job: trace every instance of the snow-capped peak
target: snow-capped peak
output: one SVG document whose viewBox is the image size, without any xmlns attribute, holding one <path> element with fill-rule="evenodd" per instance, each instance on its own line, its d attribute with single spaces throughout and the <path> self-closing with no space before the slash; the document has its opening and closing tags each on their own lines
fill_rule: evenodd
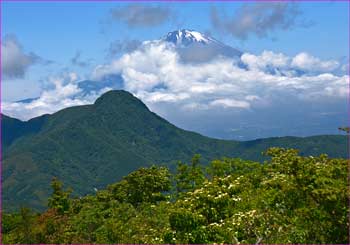
<svg viewBox="0 0 350 245">
<path fill-rule="evenodd" d="M 242 52 L 215 39 L 193 30 L 183 29 L 178 31 L 169 32 L 168 34 L 158 41 L 170 43 L 171 45 L 175 45 L 175 49 L 176 49 L 182 61 L 189 62 L 202 62 L 207 61 L 215 57 L 220 56 L 235 58 L 239 58 L 242 54 Z"/>
<path fill-rule="evenodd" d="M 215 39 L 208 37 L 201 33 L 196 31 L 183 29 L 182 30 L 172 31 L 174 32 L 170 32 L 162 39 L 168 42 L 174 43 L 176 45 L 180 45 L 187 46 L 194 43 L 209 44 L 209 43 L 218 42 Z"/>
</svg>

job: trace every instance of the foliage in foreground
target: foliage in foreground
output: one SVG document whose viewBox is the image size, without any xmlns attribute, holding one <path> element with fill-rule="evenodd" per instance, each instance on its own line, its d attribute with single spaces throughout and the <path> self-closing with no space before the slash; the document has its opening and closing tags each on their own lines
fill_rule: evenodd
<svg viewBox="0 0 350 245">
<path fill-rule="evenodd" d="M 3 219 L 3 243 L 158 243 L 315 243 L 347 243 L 347 233 L 349 226 L 347 215 L 349 211 L 347 207 L 349 195 L 347 187 L 347 161 L 343 159 L 331 159 L 324 155 L 317 157 L 300 157 L 295 150 L 289 150 L 278 148 L 271 148 L 266 152 L 272 159 L 263 164 L 235 159 L 214 160 L 205 170 L 200 165 L 198 156 L 194 157 L 191 164 L 179 163 L 177 171 L 173 176 L 166 167 L 141 168 L 127 176 L 121 181 L 91 195 L 76 199 L 69 198 L 70 191 L 65 191 L 58 180 L 52 181 L 53 193 L 49 201 L 49 208 L 45 213 L 34 214 L 23 208 L 19 214 L 4 214 Z"/>
</svg>

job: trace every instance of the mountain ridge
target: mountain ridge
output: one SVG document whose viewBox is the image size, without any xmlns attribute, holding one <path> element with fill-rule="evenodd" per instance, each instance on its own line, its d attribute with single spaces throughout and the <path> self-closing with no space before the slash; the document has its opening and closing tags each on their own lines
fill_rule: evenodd
<svg viewBox="0 0 350 245">
<path fill-rule="evenodd" d="M 160 40 L 164 42 L 172 43 L 177 51 L 182 61 L 186 63 L 196 63 L 205 62 L 219 56 L 228 57 L 235 60 L 240 64 L 239 58 L 243 53 L 239 50 L 221 42 L 210 36 L 208 36 L 197 31 L 185 29 L 170 32 Z"/>
<path fill-rule="evenodd" d="M 214 139 L 190 131 L 182 130 L 149 110 L 145 104 L 127 91 L 114 90 L 106 93 L 96 100 L 94 104 L 67 108 L 52 114 L 32 119 L 27 122 L 23 122 L 26 130 L 3 149 L 3 199 L 4 207 L 8 209 L 16 208 L 22 205 L 30 206 L 36 209 L 42 209 L 50 192 L 49 183 L 52 177 L 56 176 L 66 184 L 74 189 L 76 195 L 83 195 L 92 192 L 94 188 L 101 188 L 120 179 L 124 176 L 140 167 L 148 166 L 152 164 L 164 164 L 172 167 L 178 161 L 189 161 L 194 154 L 201 154 L 204 165 L 214 159 L 224 157 L 239 157 L 251 160 L 263 160 L 261 153 L 271 146 L 299 147 L 302 154 L 311 154 L 328 153 L 333 157 L 346 157 L 346 136 L 318 136 L 314 138 L 275 138 L 243 142 Z M 3 132 L 7 129 L 7 135 L 11 135 L 11 130 L 15 130 L 11 123 L 18 121 L 7 118 L 2 125 Z"/>
</svg>

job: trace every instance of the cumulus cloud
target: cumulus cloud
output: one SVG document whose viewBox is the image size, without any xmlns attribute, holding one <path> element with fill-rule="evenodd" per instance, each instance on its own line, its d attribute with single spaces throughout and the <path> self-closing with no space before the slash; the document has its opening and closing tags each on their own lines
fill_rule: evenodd
<svg viewBox="0 0 350 245">
<path fill-rule="evenodd" d="M 246 64 L 250 69 L 255 70 L 264 70 L 269 67 L 274 68 L 285 68 L 290 62 L 290 58 L 285 55 L 281 53 L 275 53 L 271 51 L 263 51 L 263 52 L 260 56 L 248 53 L 244 53 L 241 57 L 242 62 Z"/>
<path fill-rule="evenodd" d="M 336 69 L 340 66 L 339 62 L 334 60 L 322 61 L 319 59 L 307 53 L 303 52 L 295 56 L 292 61 L 292 66 L 293 66 L 300 69 L 312 71 L 320 71 L 327 72 L 332 71 Z"/>
<path fill-rule="evenodd" d="M 348 76 L 338 76 L 334 74 L 322 72 L 336 67 L 324 64 L 337 63 L 333 61 L 322 61 L 313 56 L 313 65 L 299 63 L 297 68 L 304 71 L 301 76 L 295 69 L 296 65 L 294 61 L 298 59 L 300 53 L 294 57 L 289 57 L 281 53 L 275 53 L 271 51 L 264 51 L 260 56 L 246 53 L 241 56 L 241 62 L 248 67 L 242 67 L 233 60 L 226 57 L 219 57 L 206 63 L 184 64 L 181 60 L 174 46 L 160 41 L 144 42 L 139 49 L 124 55 L 108 64 L 97 66 L 93 73 L 94 79 L 101 79 L 105 76 L 113 74 L 121 74 L 124 81 L 124 88 L 142 99 L 147 103 L 153 105 L 159 103 L 174 103 L 184 110 L 192 108 L 208 110 L 212 108 L 237 109 L 249 110 L 252 108 L 273 103 L 277 97 L 282 98 L 288 97 L 292 100 L 301 100 L 305 102 L 312 100 L 322 100 L 326 97 L 341 98 L 346 97 Z"/>
<path fill-rule="evenodd" d="M 14 35 L 4 37 L 3 41 L 1 44 L 1 48 L 2 52 L 1 56 L 2 62 L 2 73 L 4 76 L 4 78 L 12 79 L 19 78 L 23 78 L 25 74 L 29 67 L 39 62 L 42 59 L 34 53 L 25 53 L 21 45 Z"/>
<path fill-rule="evenodd" d="M 296 19 L 301 13 L 295 4 L 280 2 L 267 3 L 246 3 L 235 12 L 232 18 L 228 17 L 225 13 L 221 14 L 214 6 L 211 11 L 211 18 L 213 26 L 240 39 L 247 39 L 251 34 L 261 37 L 266 37 L 271 32 L 279 29 L 286 30 L 292 28 L 296 25 Z"/>
<path fill-rule="evenodd" d="M 78 80 L 79 78 L 77 74 L 73 72 L 68 72 L 59 77 L 50 77 L 48 81 L 52 86 L 48 89 L 43 91 L 38 98 L 33 99 L 29 102 L 2 102 L 2 112 L 7 115 L 24 120 L 27 120 L 34 117 L 49 113 L 53 113 L 57 111 L 68 107 L 93 103 L 101 94 L 109 90 L 111 88 L 106 88 L 96 91 L 90 91 L 90 93 L 86 93 L 79 87 Z"/>
<path fill-rule="evenodd" d="M 164 23 L 174 17 L 174 15 L 170 8 L 161 6 L 156 6 L 147 4 L 128 4 L 130 5 L 115 8 L 111 10 L 112 17 L 116 20 L 123 22 L 129 27 L 133 28 L 146 27 L 153 27 Z"/>
<path fill-rule="evenodd" d="M 334 64 L 331 60 L 322 60 L 309 54 L 305 57 L 312 57 L 313 63 L 295 63 L 300 54 L 293 57 L 270 51 L 264 51 L 260 54 L 243 53 L 239 62 L 229 57 L 218 56 L 205 62 L 195 63 L 184 63 L 174 45 L 159 40 L 143 42 L 137 49 L 117 57 L 107 64 L 96 66 L 90 80 L 95 80 L 97 84 L 101 84 L 105 81 L 118 81 L 118 88 L 127 90 L 145 102 L 150 109 L 180 127 L 201 132 L 207 135 L 225 138 L 247 139 L 241 137 L 240 133 L 251 138 L 285 134 L 300 135 L 315 133 L 333 133 L 326 129 L 331 127 L 336 129 L 337 125 L 344 122 L 347 109 L 346 99 L 348 95 L 348 75 L 340 74 L 331 71 L 331 66 L 323 64 Z M 98 96 L 112 87 L 110 83 L 104 86 L 79 86 L 83 83 L 75 73 L 71 73 L 50 81 L 51 87 L 41 94 L 39 98 L 29 103 L 3 103 L 3 113 L 16 117 L 27 119 L 45 113 L 51 113 L 68 106 L 87 104 L 93 103 Z M 324 117 L 324 113 L 334 113 L 335 117 L 330 125 L 330 120 Z M 240 128 L 232 134 L 231 128 Z M 86 92 L 85 87 L 95 88 Z M 113 78 L 122 77 L 121 81 Z"/>
<path fill-rule="evenodd" d="M 262 70 L 282 74 L 289 76 L 295 76 L 298 71 L 306 72 L 310 73 L 315 74 L 322 72 L 333 72 L 342 68 L 339 62 L 335 60 L 322 60 L 309 54 L 305 52 L 302 52 L 293 57 L 289 57 L 281 53 L 275 53 L 271 51 L 264 50 L 261 55 L 256 55 L 248 53 L 244 53 L 241 57 L 242 62 L 248 66 L 252 70 Z"/>
</svg>

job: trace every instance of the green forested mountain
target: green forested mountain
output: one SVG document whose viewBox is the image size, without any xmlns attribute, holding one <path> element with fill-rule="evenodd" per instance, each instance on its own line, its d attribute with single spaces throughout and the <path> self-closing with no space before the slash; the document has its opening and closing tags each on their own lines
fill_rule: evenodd
<svg viewBox="0 0 350 245">
<path fill-rule="evenodd" d="M 45 122 L 48 116 L 49 115 L 45 115 L 35 118 L 34 118 L 26 122 L 21 121 L 17 119 L 9 117 L 5 115 L 2 115 L 1 119 L 2 127 L 2 145 L 5 149 L 6 148 L 15 140 L 20 137 L 31 134 L 34 134 L 40 130 L 42 126 Z"/>
<path fill-rule="evenodd" d="M 3 207 L 7 210 L 13 209 L 23 205 L 38 209 L 44 208 L 50 189 L 48 184 L 53 176 L 57 176 L 68 186 L 73 187 L 75 196 L 93 192 L 94 188 L 99 189 L 122 178 L 132 171 L 152 164 L 173 166 L 178 160 L 187 161 L 196 153 L 201 154 L 203 163 L 207 163 L 212 159 L 224 157 L 237 157 L 253 160 L 264 160 L 261 152 L 272 146 L 276 146 L 299 149 L 302 155 L 317 155 L 325 153 L 332 157 L 346 157 L 346 136 L 318 136 L 302 138 L 292 137 L 273 138 L 242 142 L 212 139 L 193 132 L 186 131 L 176 127 L 152 112 L 139 100 L 129 93 L 124 91 L 110 91 L 100 97 L 93 105 L 79 106 L 65 109 L 51 115 L 47 115 L 24 122 L 2 115 L 3 148 Z"/>
</svg>

